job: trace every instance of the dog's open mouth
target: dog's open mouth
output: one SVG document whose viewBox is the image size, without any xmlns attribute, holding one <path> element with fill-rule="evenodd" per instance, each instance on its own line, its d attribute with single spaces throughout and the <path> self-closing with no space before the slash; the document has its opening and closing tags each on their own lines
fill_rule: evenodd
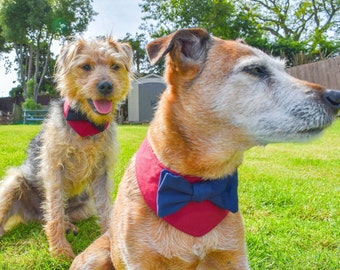
<svg viewBox="0 0 340 270">
<path fill-rule="evenodd" d="M 94 100 L 88 99 L 88 102 L 92 108 L 94 112 L 104 115 L 109 114 L 112 110 L 112 101 L 103 99 L 99 100 Z"/>
</svg>

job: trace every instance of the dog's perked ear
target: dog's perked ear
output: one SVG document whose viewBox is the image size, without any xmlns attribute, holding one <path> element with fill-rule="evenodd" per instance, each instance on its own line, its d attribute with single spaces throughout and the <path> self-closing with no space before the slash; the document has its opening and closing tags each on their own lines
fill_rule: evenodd
<svg viewBox="0 0 340 270">
<path fill-rule="evenodd" d="M 84 41 L 82 39 L 73 37 L 72 39 L 66 41 L 63 45 L 60 53 L 57 59 L 55 67 L 55 74 L 57 81 L 59 77 L 59 79 L 62 80 L 62 76 L 64 76 L 69 70 L 72 67 L 71 64 L 76 56 L 82 49 L 84 45 Z"/>
<path fill-rule="evenodd" d="M 209 42 L 211 38 L 209 34 L 205 29 L 197 28 L 193 28 L 191 29 L 185 29 L 179 30 L 167 36 L 158 39 L 147 44 L 146 49 L 149 59 L 152 65 L 154 65 L 163 57 L 168 53 L 170 53 L 170 57 L 176 62 L 180 61 L 179 66 L 184 63 L 188 61 L 189 62 L 200 60 L 205 57 Z"/>
<path fill-rule="evenodd" d="M 122 49 L 125 53 L 126 57 L 124 62 L 125 64 L 126 69 L 129 71 L 131 71 L 133 64 L 133 51 L 131 47 L 128 43 L 124 43 L 120 44 Z"/>
<path fill-rule="evenodd" d="M 133 57 L 133 52 L 131 46 L 127 43 L 120 43 L 120 45 L 123 50 L 128 57 L 131 58 Z"/>
<path fill-rule="evenodd" d="M 128 70 L 126 71 L 131 71 L 133 64 L 133 51 L 131 46 L 127 43 L 118 43 L 110 37 L 108 39 L 108 43 L 114 48 L 117 50 L 124 56 L 122 60 L 123 60 L 125 68 Z"/>
</svg>

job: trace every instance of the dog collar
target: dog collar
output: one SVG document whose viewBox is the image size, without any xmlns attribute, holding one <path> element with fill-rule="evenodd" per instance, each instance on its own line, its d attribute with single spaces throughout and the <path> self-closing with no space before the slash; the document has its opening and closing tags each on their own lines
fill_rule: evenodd
<svg viewBox="0 0 340 270">
<path fill-rule="evenodd" d="M 218 225 L 227 215 L 229 211 L 234 212 L 238 212 L 238 205 L 237 188 L 238 182 L 237 171 L 232 175 L 222 179 L 208 180 L 202 180 L 201 178 L 189 176 L 182 176 L 166 168 L 159 161 L 154 153 L 147 139 L 145 139 L 137 153 L 135 166 L 138 185 L 144 199 L 147 204 L 155 214 L 174 227 L 190 235 L 198 237 L 206 234 Z"/>
<path fill-rule="evenodd" d="M 69 103 L 65 100 L 63 108 L 64 108 L 64 116 L 66 120 L 69 125 L 76 133 L 82 137 L 92 136 L 102 132 L 107 129 L 107 128 L 109 124 L 108 122 L 103 125 L 97 125 L 91 122 L 85 115 L 78 111 L 74 110 L 71 108 Z"/>
</svg>

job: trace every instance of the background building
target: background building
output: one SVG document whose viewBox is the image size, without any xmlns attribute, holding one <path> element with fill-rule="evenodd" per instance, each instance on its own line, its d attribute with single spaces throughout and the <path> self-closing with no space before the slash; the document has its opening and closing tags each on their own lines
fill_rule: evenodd
<svg viewBox="0 0 340 270">
<path fill-rule="evenodd" d="M 146 123 L 151 121 L 158 101 L 161 94 L 165 89 L 166 85 L 162 77 L 154 74 L 151 74 L 133 81 L 131 90 L 128 95 L 128 122 L 133 123 Z"/>
</svg>

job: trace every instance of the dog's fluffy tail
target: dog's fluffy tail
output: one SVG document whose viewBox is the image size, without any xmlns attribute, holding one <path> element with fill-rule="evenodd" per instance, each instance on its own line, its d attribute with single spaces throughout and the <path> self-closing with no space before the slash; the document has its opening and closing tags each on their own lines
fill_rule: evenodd
<svg viewBox="0 0 340 270">
<path fill-rule="evenodd" d="M 0 236 L 4 235 L 4 231 L 9 229 L 20 222 L 25 222 L 29 219 L 35 218 L 36 220 L 39 215 L 41 218 L 41 213 L 38 211 L 34 211 L 34 206 L 28 207 L 25 209 L 25 200 L 31 196 L 31 190 L 28 185 L 20 169 L 21 168 L 10 168 L 7 172 L 6 176 L 0 183 Z"/>
<path fill-rule="evenodd" d="M 26 223 L 30 221 L 36 221 L 40 223 L 44 223 L 43 213 L 44 197 L 42 188 L 38 182 L 29 181 L 25 178 L 21 167 L 17 168 L 11 168 L 7 171 L 6 175 L 0 183 L 0 237 L 7 231 L 19 223 L 22 222 Z M 68 220 L 72 222 L 76 222 L 94 215 L 96 214 L 95 206 L 92 198 L 90 197 L 88 192 L 85 192 L 80 195 L 69 199 L 67 203 L 66 214 L 68 216 Z"/>
</svg>

